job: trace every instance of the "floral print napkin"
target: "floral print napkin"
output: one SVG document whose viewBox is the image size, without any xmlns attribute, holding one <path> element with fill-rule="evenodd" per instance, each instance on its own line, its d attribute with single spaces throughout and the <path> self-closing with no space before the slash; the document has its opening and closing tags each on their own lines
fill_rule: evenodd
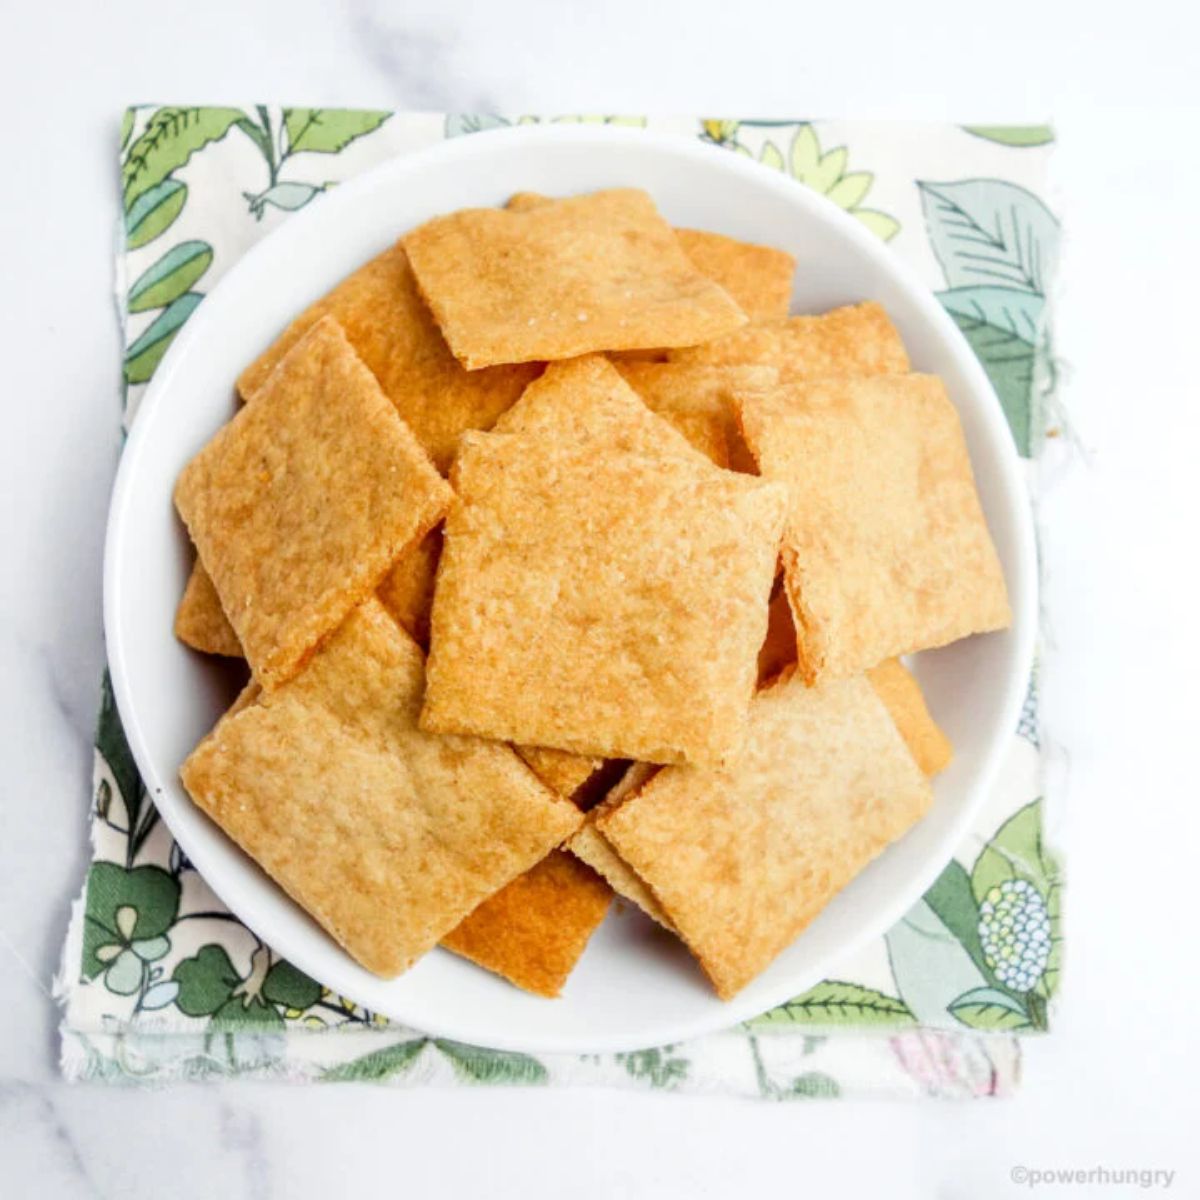
<svg viewBox="0 0 1200 1200">
<path fill-rule="evenodd" d="M 425 1037 L 333 993 L 274 953 L 224 908 L 175 844 L 139 779 L 106 678 L 95 747 L 91 867 L 71 921 L 57 990 L 63 1007 L 62 1068 L 67 1078 L 149 1082 L 236 1076 L 322 1081 L 367 1080 L 399 1084 L 593 1084 L 785 1098 L 879 1095 L 967 1097 L 1005 1095 L 1019 1080 L 1019 1036 L 1048 1029 L 1060 972 L 1062 872 L 1046 838 L 1035 674 L 995 790 L 954 860 L 900 923 L 810 991 L 727 1032 L 683 1044 L 612 1055 L 524 1055 Z M 547 120 L 619 123 L 701 140 L 793 176 L 851 214 L 919 272 L 958 324 L 991 376 L 1034 487 L 1051 412 L 1050 304 L 1060 225 L 1047 202 L 1047 167 L 1053 136 L 1047 128 L 748 120 L 443 115 L 301 108 L 144 106 L 126 111 L 121 129 L 122 245 L 116 261 L 124 334 L 123 422 L 128 428 L 148 381 L 176 333 L 215 283 L 254 243 L 330 187 L 397 154 L 490 128 Z"/>
</svg>

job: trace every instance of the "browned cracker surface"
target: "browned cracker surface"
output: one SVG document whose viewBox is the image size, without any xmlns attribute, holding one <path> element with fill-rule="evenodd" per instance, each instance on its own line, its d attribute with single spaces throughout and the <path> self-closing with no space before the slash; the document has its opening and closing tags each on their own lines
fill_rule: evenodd
<svg viewBox="0 0 1200 1200">
<path fill-rule="evenodd" d="M 613 892 L 598 874 L 571 854 L 554 850 L 543 860 L 487 899 L 441 941 L 443 946 L 500 975 L 522 989 L 547 997 L 557 997 L 591 936 L 607 912 Z"/>
<path fill-rule="evenodd" d="M 918 765 L 927 776 L 933 776 L 947 767 L 953 756 L 953 748 L 949 739 L 932 718 L 918 681 L 897 658 L 886 660 L 867 672 L 868 679 L 885 704 Z"/>
<path fill-rule="evenodd" d="M 753 322 L 787 317 L 791 298 L 795 261 L 790 254 L 768 246 L 744 242 L 713 232 L 679 228 L 676 232 L 681 247 L 699 272 L 719 285 L 730 295 Z"/>
<path fill-rule="evenodd" d="M 915 764 L 887 711 L 864 676 L 807 688 L 797 675 L 754 698 L 746 746 L 733 764 L 720 770 L 666 767 L 627 800 L 598 819 L 597 828 L 651 890 L 724 999 L 731 997 L 769 965 L 864 866 L 923 815 L 931 799 L 930 785 Z"/>
<path fill-rule="evenodd" d="M 675 426 L 694 445 L 720 466 L 757 474 L 757 468 L 743 443 L 731 402 L 732 395 L 771 387 L 778 382 L 778 372 L 772 367 L 753 365 L 723 365 L 680 363 L 637 363 L 621 361 L 615 364 L 626 381 L 650 409 Z"/>
<path fill-rule="evenodd" d="M 351 614 L 296 677 L 220 723 L 187 760 L 180 774 L 192 798 L 367 969 L 387 977 L 405 970 L 496 891 L 540 861 L 582 823 L 579 811 L 544 787 L 508 748 L 470 738 L 430 736 L 416 728 L 423 687 L 423 661 L 418 647 L 376 600 L 370 600 Z"/>
<path fill-rule="evenodd" d="M 681 247 L 699 272 L 723 288 L 753 321 L 787 317 L 790 302 L 795 264 L 794 258 L 785 252 L 768 246 L 744 242 L 713 232 L 690 229 L 676 229 L 675 233 Z M 552 203 L 552 199 L 532 191 L 513 194 L 506 206 L 512 212 L 526 212 Z"/>
<path fill-rule="evenodd" d="M 679 454 L 702 462 L 685 436 L 650 409 L 604 355 L 592 355 L 549 365 L 542 377 L 529 386 L 515 405 L 497 423 L 493 432 L 542 438 L 548 446 L 560 446 L 570 450 L 597 446 L 655 454 Z"/>
<path fill-rule="evenodd" d="M 487 429 L 517 398 L 538 369 L 535 365 L 508 366 L 468 373 L 451 354 L 420 294 L 402 246 L 396 244 L 354 272 L 333 290 L 298 316 L 266 351 L 239 376 L 238 387 L 245 400 L 257 392 L 286 353 L 323 316 L 333 316 L 341 324 L 349 340 L 441 471 L 448 469 L 459 434 L 468 429 Z"/>
<path fill-rule="evenodd" d="M 194 563 L 176 613 L 174 631 L 179 640 L 200 652 L 229 657 L 243 657 L 240 643 L 225 614 L 210 576 L 198 558 Z"/>
<path fill-rule="evenodd" d="M 647 886 L 598 830 L 595 822 L 605 812 L 615 807 L 645 783 L 659 769 L 646 763 L 631 763 L 620 780 L 601 804 L 589 814 L 585 822 L 567 842 L 568 850 L 597 871 L 618 895 L 634 904 L 666 929 L 674 931 L 669 919 Z"/>
<path fill-rule="evenodd" d="M 739 746 L 766 625 L 766 610 L 786 498 L 781 487 L 715 468 L 695 453 L 654 456 L 597 446 L 563 450 L 548 436 L 496 433 L 466 436 L 453 475 L 459 496 L 449 514 L 433 612 L 429 682 L 422 722 L 430 731 L 463 732 L 610 758 L 717 763 Z"/>
<path fill-rule="evenodd" d="M 421 290 L 455 356 L 468 368 L 573 357 L 594 351 L 694 345 L 738 328 L 747 318 L 727 293 L 697 271 L 646 193 L 635 189 L 616 189 L 568 198 L 527 209 L 468 209 L 433 219 L 402 239 Z"/>
<path fill-rule="evenodd" d="M 752 325 L 693 348 L 674 350 L 669 354 L 672 361 L 724 364 L 754 363 L 776 367 L 785 378 L 809 378 L 836 375 L 864 375 L 902 373 L 909 369 L 908 357 L 901 339 L 883 307 L 873 301 L 835 309 L 820 315 L 797 316 Z"/>
<path fill-rule="evenodd" d="M 929 375 L 803 381 L 739 400 L 741 427 L 763 476 L 787 484 L 791 500 L 782 556 L 799 645 L 800 667 L 806 679 L 850 676 L 899 654 L 946 644 L 973 633 L 1003 628 L 1011 620 L 1003 574 L 983 516 L 958 415 L 938 378 Z"/>
<path fill-rule="evenodd" d="M 596 757 L 582 756 L 546 747 L 532 746 L 515 746 L 516 751 L 545 784 L 564 797 L 572 797 L 602 765 L 603 759 Z"/>
<path fill-rule="evenodd" d="M 316 644 L 374 589 L 393 563 L 441 519 L 453 494 L 332 319 L 326 317 L 292 348 L 256 395 L 182 471 L 174 498 L 258 681 L 270 689 L 295 672 Z"/>
<path fill-rule="evenodd" d="M 437 568 L 442 546 L 442 534 L 439 527 L 433 529 L 413 547 L 401 556 L 381 581 L 377 590 L 378 597 L 391 614 L 425 651 L 429 647 L 429 621 Z"/>
</svg>

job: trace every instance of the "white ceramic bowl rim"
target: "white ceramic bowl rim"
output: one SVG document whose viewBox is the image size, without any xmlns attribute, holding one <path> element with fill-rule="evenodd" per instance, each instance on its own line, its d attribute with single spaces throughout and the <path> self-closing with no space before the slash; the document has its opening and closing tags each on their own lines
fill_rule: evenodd
<svg viewBox="0 0 1200 1200">
<path fill-rule="evenodd" d="M 144 458 L 152 452 L 159 424 L 169 419 L 168 398 L 181 365 L 219 323 L 225 299 L 266 262 L 292 261 L 312 249 L 311 235 L 352 217 L 363 196 L 480 155 L 515 153 L 531 148 L 592 154 L 623 147 L 634 157 L 651 153 L 684 165 L 697 163 L 752 180 L 755 187 L 782 197 L 850 244 L 880 275 L 890 277 L 935 340 L 943 343 L 969 393 L 990 455 L 992 504 L 988 519 L 1010 530 L 1008 581 L 1014 617 L 1006 678 L 996 682 L 1002 693 L 987 747 L 973 767 L 966 795 L 902 887 L 873 902 L 871 919 L 807 969 L 803 978 L 785 976 L 766 989 L 750 989 L 727 1004 L 702 1005 L 687 1015 L 593 1034 L 589 1029 L 541 1030 L 536 1019 L 511 1029 L 479 1017 L 443 1015 L 427 1002 L 415 1013 L 401 996 L 378 1010 L 431 1034 L 506 1049 L 548 1052 L 605 1052 L 678 1041 L 728 1027 L 784 1001 L 825 976 L 832 966 L 899 920 L 950 859 L 994 780 L 1024 699 L 1036 632 L 1036 564 L 1033 533 L 1023 474 L 1002 411 L 984 371 L 952 321 L 920 279 L 869 231 L 834 205 L 786 176 L 738 155 L 691 140 L 611 127 L 549 125 L 490 131 L 457 138 L 391 160 L 338 187 L 305 210 L 294 215 L 235 264 L 181 330 L 145 394 L 122 457 L 113 492 L 105 551 L 104 618 L 113 689 L 127 737 L 147 788 L 184 852 L 226 903 L 279 952 L 335 990 L 343 990 L 339 977 L 362 978 L 347 955 L 343 970 L 309 937 L 264 926 L 254 910 L 260 879 L 248 860 L 236 871 L 203 816 L 180 807 L 176 765 L 157 762 L 142 719 L 142 706 L 154 701 L 136 694 L 130 666 L 132 630 L 123 619 L 135 546 L 133 521 Z"/>
</svg>

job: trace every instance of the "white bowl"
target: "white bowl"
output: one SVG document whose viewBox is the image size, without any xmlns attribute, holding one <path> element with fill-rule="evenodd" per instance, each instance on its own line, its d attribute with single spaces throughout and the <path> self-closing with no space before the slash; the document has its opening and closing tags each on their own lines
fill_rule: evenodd
<svg viewBox="0 0 1200 1200">
<path fill-rule="evenodd" d="M 934 298 L 882 244 L 836 206 L 782 175 L 732 153 L 698 143 L 618 129 L 556 126 L 479 133 L 398 158 L 332 191 L 259 244 L 221 281 L 179 334 L 148 389 L 121 461 L 109 519 L 105 568 L 105 629 L 115 695 L 135 758 L 158 809 L 191 861 L 226 904 L 267 943 L 325 985 L 409 1026 L 469 1043 L 516 1050 L 598 1052 L 662 1045 L 730 1026 L 800 993 L 836 969 L 840 959 L 895 923 L 944 868 L 991 784 L 1023 699 L 1034 639 L 1036 572 L 1031 522 L 1020 466 L 999 404 L 973 352 Z M 729 1003 L 719 1002 L 681 945 L 626 907 L 609 915 L 557 1001 L 532 997 L 446 951 L 435 950 L 398 980 L 382 981 L 360 967 L 191 803 L 178 780 L 178 767 L 231 700 L 229 672 L 176 642 L 171 623 L 191 563 L 186 535 L 171 505 L 177 473 L 234 411 L 233 380 L 299 310 L 405 231 L 431 217 L 464 206 L 499 205 L 519 189 L 566 195 L 614 185 L 647 188 L 669 221 L 783 247 L 799 259 L 792 310 L 804 313 L 869 298 L 884 303 L 904 337 L 916 369 L 940 374 L 960 412 L 988 522 L 1004 567 L 1014 613 L 1013 628 L 918 656 L 918 673 L 934 714 L 956 745 L 956 760 L 938 780 L 929 816 L 852 883 L 773 965 Z"/>
</svg>

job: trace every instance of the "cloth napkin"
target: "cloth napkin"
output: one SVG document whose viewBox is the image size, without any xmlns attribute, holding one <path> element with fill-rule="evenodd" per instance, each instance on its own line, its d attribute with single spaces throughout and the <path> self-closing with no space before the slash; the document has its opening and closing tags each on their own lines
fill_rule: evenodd
<svg viewBox="0 0 1200 1200">
<path fill-rule="evenodd" d="M 596 1084 L 691 1092 L 723 1092 L 775 1099 L 880 1094 L 968 1098 L 1008 1094 L 1020 1079 L 1019 1037 L 1049 1028 L 1062 953 L 1060 863 L 1047 838 L 1035 671 L 997 783 L 972 830 L 934 885 L 897 925 L 807 993 L 734 1029 L 686 1043 L 612 1055 L 524 1055 L 425 1037 L 326 989 L 274 953 L 221 904 L 176 845 L 140 781 L 105 678 L 98 726 L 91 814 L 92 862 L 74 909 L 56 989 L 63 1008 L 61 1067 L 66 1078 L 148 1082 L 233 1076 L 317 1081 L 368 1080 L 399 1084 Z M 1045 198 L 1052 133 L 1047 128 L 745 120 L 442 115 L 302 108 L 142 106 L 125 112 L 119 145 L 124 207 L 116 274 L 124 339 L 123 421 L 127 429 L 159 360 L 209 288 L 255 243 L 331 187 L 397 154 L 496 127 L 551 120 L 618 123 L 700 140 L 791 175 L 847 211 L 917 271 L 957 322 L 992 378 L 1036 493 L 1048 421 L 1054 421 L 1048 309 L 1061 227 Z"/>
</svg>

